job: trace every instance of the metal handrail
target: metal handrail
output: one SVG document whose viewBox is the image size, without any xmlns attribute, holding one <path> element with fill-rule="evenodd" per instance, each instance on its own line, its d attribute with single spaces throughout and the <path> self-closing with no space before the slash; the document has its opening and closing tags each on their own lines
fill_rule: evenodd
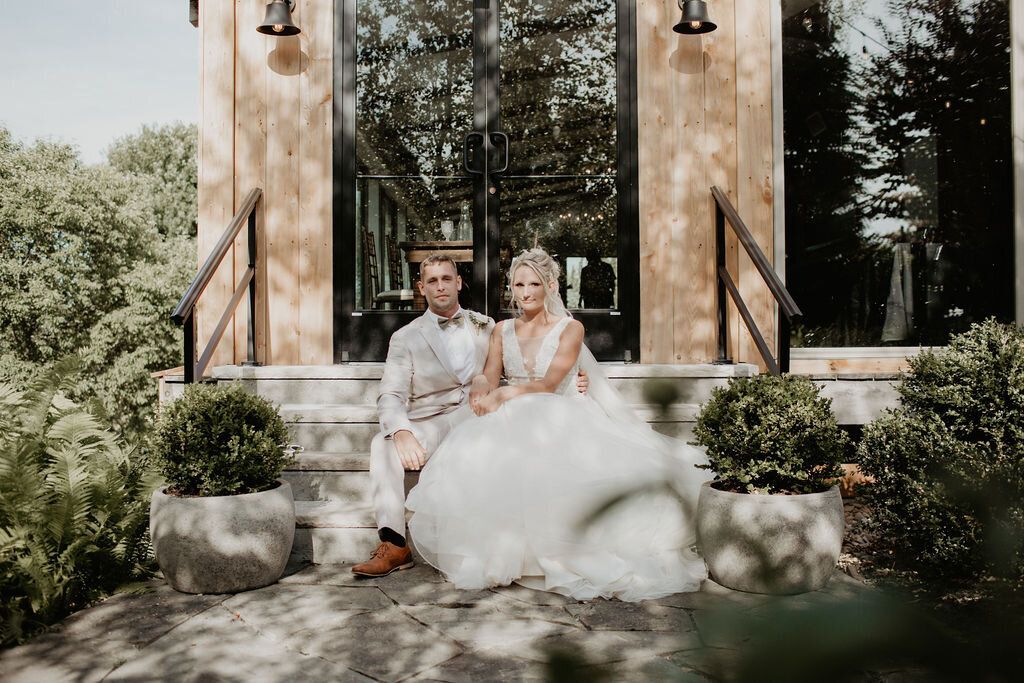
<svg viewBox="0 0 1024 683">
<path fill-rule="evenodd" d="M 255 364 L 254 331 L 256 288 L 255 268 L 256 264 L 256 207 L 262 195 L 261 188 L 255 188 L 247 195 L 216 245 L 179 302 L 171 316 L 175 323 L 184 326 L 184 383 L 191 383 L 202 376 L 240 300 L 247 289 L 249 296 L 247 328 L 247 364 Z M 195 308 L 201 296 L 232 245 L 243 225 L 248 227 L 248 242 L 247 246 L 248 266 L 237 286 L 228 305 L 213 332 L 201 357 L 196 363 L 196 335 Z"/>
<path fill-rule="evenodd" d="M 732 363 L 728 356 L 728 328 L 726 291 L 731 296 L 767 367 L 774 375 L 789 371 L 790 360 L 789 347 L 789 326 L 803 315 L 801 311 L 722 189 L 712 185 L 711 190 L 716 206 L 716 260 L 718 280 L 717 293 L 718 337 L 718 357 L 715 363 Z M 762 279 L 768 287 L 778 305 L 778 319 L 779 359 L 777 363 L 740 294 L 726 266 L 725 225 L 728 221 Z"/>
</svg>

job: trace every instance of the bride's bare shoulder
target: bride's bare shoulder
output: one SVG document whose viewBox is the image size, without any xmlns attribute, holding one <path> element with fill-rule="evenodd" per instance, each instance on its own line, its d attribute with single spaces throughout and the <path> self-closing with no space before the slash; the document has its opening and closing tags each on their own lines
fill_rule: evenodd
<svg viewBox="0 0 1024 683">
<path fill-rule="evenodd" d="M 567 323 L 559 336 L 561 341 L 573 343 L 582 342 L 584 335 L 584 327 L 582 323 L 576 319 L 572 319 Z"/>
<path fill-rule="evenodd" d="M 491 336 L 500 340 L 502 336 L 502 332 L 506 324 L 514 324 L 510 319 L 505 319 L 497 322 L 492 329 Z"/>
</svg>

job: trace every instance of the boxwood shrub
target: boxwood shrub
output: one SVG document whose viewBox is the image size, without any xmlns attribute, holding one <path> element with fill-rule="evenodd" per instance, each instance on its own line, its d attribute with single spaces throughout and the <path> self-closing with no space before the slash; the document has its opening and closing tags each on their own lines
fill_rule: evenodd
<svg viewBox="0 0 1024 683">
<path fill-rule="evenodd" d="M 1020 576 L 1024 568 L 1024 332 L 1014 327 L 988 320 L 953 338 L 942 352 L 925 351 L 910 360 L 910 369 L 898 388 L 902 404 L 866 427 L 859 449 L 860 467 L 876 481 L 866 491 L 878 528 L 892 544 L 898 560 L 906 566 L 936 574 L 962 576 L 981 571 Z"/>
<path fill-rule="evenodd" d="M 165 476 L 169 492 L 181 495 L 215 496 L 257 492 L 272 488 L 284 468 L 291 460 L 290 452 L 285 450 L 289 439 L 289 430 L 274 405 L 264 398 L 247 392 L 240 385 L 230 384 L 216 386 L 197 384 L 187 387 L 183 395 L 165 407 L 161 416 L 154 440 L 155 461 Z"/>
<path fill-rule="evenodd" d="M 819 396 L 817 386 L 805 377 L 789 375 L 778 376 L 761 375 L 753 377 L 732 379 L 727 387 L 716 388 L 698 416 L 695 434 L 698 443 L 706 447 L 710 469 L 718 475 L 721 489 L 754 493 L 809 493 L 827 490 L 841 473 L 840 464 L 851 449 L 847 435 L 838 426 L 831 408 L 831 400 Z"/>
</svg>

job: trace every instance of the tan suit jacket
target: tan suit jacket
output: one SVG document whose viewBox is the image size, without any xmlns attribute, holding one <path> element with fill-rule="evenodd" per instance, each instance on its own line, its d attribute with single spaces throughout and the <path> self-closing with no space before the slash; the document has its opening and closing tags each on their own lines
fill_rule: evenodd
<svg viewBox="0 0 1024 683">
<path fill-rule="evenodd" d="M 377 405 L 382 434 L 387 437 L 404 428 L 412 431 L 410 421 L 424 419 L 454 411 L 467 400 L 470 383 L 463 384 L 451 367 L 440 332 L 428 313 L 420 317 L 395 332 L 391 338 L 383 375 L 380 384 Z M 475 355 L 474 375 L 481 372 L 487 356 L 489 337 L 495 322 L 488 317 L 465 309 L 461 325 L 468 326 L 475 336 Z"/>
</svg>

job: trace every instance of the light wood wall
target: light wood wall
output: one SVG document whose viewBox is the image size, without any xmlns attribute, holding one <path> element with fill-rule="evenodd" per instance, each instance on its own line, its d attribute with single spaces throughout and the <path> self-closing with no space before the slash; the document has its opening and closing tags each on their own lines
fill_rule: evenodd
<svg viewBox="0 0 1024 683">
<path fill-rule="evenodd" d="M 637 24 L 641 293 L 641 361 L 647 363 L 699 363 L 712 361 L 716 354 L 715 264 L 714 206 L 709 186 L 722 186 L 770 260 L 773 254 L 772 97 L 770 3 L 765 0 L 719 0 L 708 5 L 718 30 L 698 36 L 678 35 L 671 30 L 681 17 L 676 0 L 637 0 Z M 731 235 L 727 243 L 729 269 L 769 344 L 774 343 L 773 301 L 745 254 L 737 254 L 737 242 Z M 749 362 L 760 362 L 755 348 L 731 307 L 730 332 L 732 358 Z"/>
<path fill-rule="evenodd" d="M 637 24 L 641 293 L 641 361 L 647 363 L 704 363 L 716 356 L 713 183 L 723 187 L 770 260 L 773 254 L 773 212 L 770 5 L 766 0 L 718 0 L 708 5 L 719 30 L 702 36 L 682 36 L 671 31 L 681 15 L 675 0 L 637 0 Z M 199 257 L 204 260 L 233 214 L 235 205 L 256 185 L 265 189 L 259 209 L 260 243 L 265 265 L 258 274 L 265 297 L 257 302 L 257 358 L 270 365 L 333 363 L 332 317 L 331 206 L 333 0 L 300 0 L 293 15 L 303 32 L 297 37 L 271 38 L 255 32 L 266 5 L 260 0 L 200 3 L 201 99 L 199 203 Z M 746 257 L 729 238 L 729 268 L 769 343 L 774 343 L 773 301 Z M 198 320 L 202 348 L 246 263 L 242 239 L 204 296 Z M 245 317 L 239 314 L 218 348 L 215 364 L 238 362 L 246 357 Z M 757 353 L 733 311 L 730 320 L 733 359 L 758 363 Z"/>
<path fill-rule="evenodd" d="M 256 339 L 257 359 L 270 365 L 328 364 L 333 362 L 332 311 L 333 304 L 331 174 L 333 90 L 333 1 L 305 0 L 298 2 L 292 16 L 303 31 L 295 37 L 267 37 L 254 30 L 263 19 L 266 3 L 259 0 L 200 2 L 200 64 L 201 110 L 199 154 L 199 259 L 204 261 L 241 202 L 253 187 L 262 187 L 265 195 L 258 207 L 259 258 Z M 202 298 L 198 317 L 200 349 L 204 347 L 247 263 L 244 230 Z M 246 358 L 246 322 L 244 300 L 215 353 L 213 365 L 238 363 Z"/>
</svg>

